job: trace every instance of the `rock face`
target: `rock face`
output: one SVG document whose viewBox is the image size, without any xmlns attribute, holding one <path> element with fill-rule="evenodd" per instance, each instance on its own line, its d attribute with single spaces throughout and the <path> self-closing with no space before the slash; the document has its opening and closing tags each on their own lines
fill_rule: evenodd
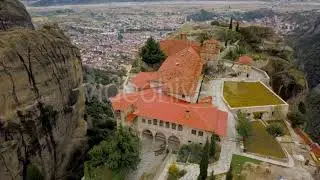
<svg viewBox="0 0 320 180">
<path fill-rule="evenodd" d="M 16 0 L 0 0 L 0 30 L 7 30 L 16 27 L 21 27 L 33 29 L 34 28 L 32 22 L 31 23 L 31 18 L 24 6 L 20 1 Z"/>
<path fill-rule="evenodd" d="M 18 23 L 19 28 L 9 29 L 8 27 L 17 27 L 12 24 L 9 26 L 10 19 L 16 18 L 4 17 L 1 15 L 1 19 L 7 18 L 5 31 L 0 31 L 0 123 L 0 179 L 23 179 L 36 171 L 40 172 L 44 179 L 67 179 L 74 164 L 74 152 L 79 153 L 86 142 L 86 134 L 87 124 L 83 119 L 85 99 L 82 84 L 82 66 L 79 51 L 60 30 L 57 26 L 46 26 L 39 30 L 33 30 L 31 22 Z M 20 4 L 12 0 L 0 0 L 0 7 L 4 7 L 3 3 Z M 23 8 L 18 10 L 19 14 L 26 10 Z M 2 8 L 0 12 L 6 12 Z"/>
</svg>

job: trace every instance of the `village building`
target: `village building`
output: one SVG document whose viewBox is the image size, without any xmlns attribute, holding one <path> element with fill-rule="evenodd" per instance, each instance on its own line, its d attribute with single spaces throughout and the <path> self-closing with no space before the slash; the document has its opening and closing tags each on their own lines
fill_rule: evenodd
<svg viewBox="0 0 320 180">
<path fill-rule="evenodd" d="M 121 93 L 111 99 L 113 109 L 117 118 L 117 123 L 130 127 L 140 136 L 147 135 L 151 136 L 155 140 L 160 139 L 164 140 L 167 144 L 173 144 L 178 145 L 189 143 L 205 143 L 206 139 L 209 139 L 213 133 L 219 136 L 226 136 L 228 113 L 220 110 L 207 101 L 213 98 L 207 98 L 198 104 L 199 91 L 201 86 L 203 68 L 207 60 L 214 60 L 216 56 L 220 51 L 220 46 L 218 41 L 210 40 L 202 44 L 192 41 L 187 40 L 182 33 L 180 40 L 166 40 L 160 41 L 160 47 L 168 57 L 162 64 L 158 71 L 152 72 L 141 72 L 132 78 L 130 83 L 135 87 L 135 92 L 129 93 Z"/>
<path fill-rule="evenodd" d="M 249 75 L 252 69 L 253 60 L 250 56 L 244 55 L 242 57 L 241 55 L 235 63 L 233 67 L 233 68 L 239 75 L 243 75 L 249 77 Z"/>
</svg>

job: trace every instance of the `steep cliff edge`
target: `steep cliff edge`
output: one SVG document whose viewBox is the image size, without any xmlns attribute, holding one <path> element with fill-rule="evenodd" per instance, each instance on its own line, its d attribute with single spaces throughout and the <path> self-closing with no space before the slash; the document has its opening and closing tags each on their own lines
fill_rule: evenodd
<svg viewBox="0 0 320 180">
<path fill-rule="evenodd" d="M 0 30 L 7 30 L 16 27 L 21 27 L 33 29 L 34 28 L 32 22 L 31 23 L 31 18 L 24 6 L 20 1 L 16 0 L 0 0 Z"/>
<path fill-rule="evenodd" d="M 0 29 L 0 134 L 0 179 L 21 179 L 35 173 L 34 171 L 40 172 L 44 179 L 67 179 L 73 169 L 74 159 L 74 153 L 81 153 L 82 148 L 86 143 L 86 133 L 87 125 L 83 118 L 85 99 L 82 84 L 82 68 L 79 50 L 71 44 L 70 40 L 65 36 L 57 26 L 46 26 L 38 30 L 34 30 L 31 21 L 23 21 L 14 26 L 8 26 L 4 29 Z M 12 9 L 10 6 L 3 6 L 3 3 L 7 3 L 7 0 L 0 0 L 0 7 L 5 7 Z M 17 8 L 18 14 L 26 10 Z M 0 20 L 4 19 L 1 13 Z M 0 12 L 4 12 L 4 9 L 0 9 Z M 15 19 L 14 15 L 11 19 Z"/>
</svg>

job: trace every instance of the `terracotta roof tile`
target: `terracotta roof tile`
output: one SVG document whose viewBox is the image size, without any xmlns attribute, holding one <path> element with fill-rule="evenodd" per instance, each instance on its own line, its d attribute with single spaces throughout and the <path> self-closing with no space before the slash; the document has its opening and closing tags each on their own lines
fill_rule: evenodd
<svg viewBox="0 0 320 180">
<path fill-rule="evenodd" d="M 245 55 L 240 57 L 239 58 L 237 62 L 236 61 L 237 64 L 246 65 L 252 65 L 253 61 L 253 59 L 249 56 Z"/>
<path fill-rule="evenodd" d="M 199 55 L 191 46 L 180 51 L 174 55 L 168 57 L 158 70 L 159 74 L 159 79 L 164 85 L 165 90 L 175 94 L 194 95 L 195 91 L 199 78 L 201 74 L 204 62 Z"/>
<path fill-rule="evenodd" d="M 136 88 L 141 89 L 145 89 L 150 88 L 150 81 L 156 79 L 158 77 L 158 73 L 156 72 L 140 72 L 140 73 L 133 77 L 131 81 L 135 86 Z"/>
<path fill-rule="evenodd" d="M 205 104 L 190 104 L 183 101 L 178 100 L 172 97 L 160 94 L 154 89 L 150 89 L 135 93 L 136 97 L 134 102 L 129 102 L 127 96 L 117 96 L 112 99 L 113 109 L 119 110 L 113 105 L 118 103 L 118 101 L 122 101 L 122 103 L 128 103 L 126 107 L 130 106 L 134 107 L 134 115 L 146 117 L 163 120 L 168 122 L 175 123 L 194 128 L 206 131 L 214 132 L 221 136 L 226 136 L 227 125 L 228 113 L 222 111 L 211 105 Z"/>
<path fill-rule="evenodd" d="M 160 46 L 162 50 L 168 56 L 174 55 L 175 54 L 184 49 L 190 47 L 190 46 L 194 48 L 194 49 L 198 54 L 200 51 L 200 44 L 194 41 L 184 40 L 161 40 L 160 42 Z"/>
</svg>

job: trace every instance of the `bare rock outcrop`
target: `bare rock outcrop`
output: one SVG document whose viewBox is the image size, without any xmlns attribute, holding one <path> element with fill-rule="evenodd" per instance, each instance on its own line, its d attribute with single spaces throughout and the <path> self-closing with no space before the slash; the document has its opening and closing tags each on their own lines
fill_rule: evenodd
<svg viewBox="0 0 320 180">
<path fill-rule="evenodd" d="M 33 29 L 34 27 L 32 23 L 31 18 L 24 6 L 19 0 L 0 0 L 0 30 L 8 30 L 14 28 L 28 28 Z"/>
<path fill-rule="evenodd" d="M 0 179 L 6 180 L 11 179 L 17 180 L 23 179 L 33 171 L 37 171 L 42 175 L 44 179 L 67 179 L 73 168 L 69 166 L 74 164 L 74 154 L 79 152 L 86 143 L 86 134 L 87 124 L 83 118 L 84 114 L 85 94 L 82 84 L 82 65 L 79 51 L 61 31 L 57 26 L 45 26 L 41 29 L 37 30 L 33 30 L 33 26 L 27 23 L 19 28 L 8 29 L 10 22 L 10 17 L 4 17 L 1 13 L 6 11 L 0 8 L 0 16 L 1 20 L 7 18 L 5 31 L 0 31 L 0 145 Z M 21 3 L 14 0 L 0 0 L 0 7 L 4 7 L 2 3 L 13 2 L 12 4 Z M 25 9 L 18 9 L 18 14 L 23 13 Z M 15 6 L 8 9 L 17 8 Z"/>
</svg>

